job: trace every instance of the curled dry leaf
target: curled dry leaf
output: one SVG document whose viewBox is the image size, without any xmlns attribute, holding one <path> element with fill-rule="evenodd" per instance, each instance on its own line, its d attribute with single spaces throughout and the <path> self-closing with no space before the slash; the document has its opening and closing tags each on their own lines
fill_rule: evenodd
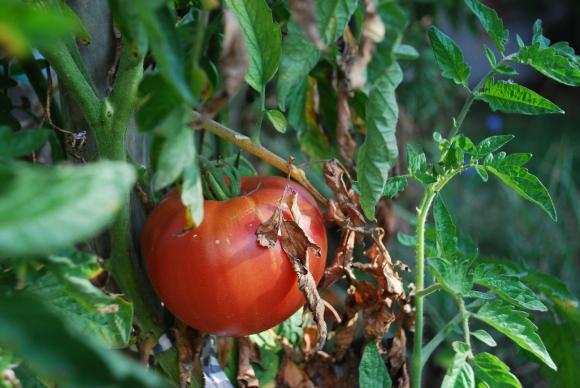
<svg viewBox="0 0 580 388">
<path fill-rule="evenodd" d="M 256 232 L 257 238 L 258 243 L 263 247 L 272 248 L 275 246 L 278 239 L 282 217 L 281 209 L 277 207 L 271 217 L 265 222 L 259 226 Z"/>
<path fill-rule="evenodd" d="M 176 341 L 175 340 L 178 355 L 179 375 L 181 388 L 186 388 L 190 386 L 193 367 L 193 354 L 187 332 L 188 328 L 183 323 L 179 322 L 173 330 Z"/>
<path fill-rule="evenodd" d="M 290 0 L 289 3 L 292 19 L 299 26 L 306 36 L 317 48 L 322 50 L 325 46 L 320 37 L 316 18 L 317 12 L 315 0 Z"/>
<path fill-rule="evenodd" d="M 390 349 L 388 350 L 387 357 L 389 361 L 389 371 L 393 381 L 393 386 L 400 388 L 410 388 L 410 381 L 407 362 L 407 353 L 406 349 L 407 343 L 406 333 L 400 324 L 393 339 Z"/>
<path fill-rule="evenodd" d="M 366 70 L 368 65 L 371 61 L 375 50 L 375 44 L 383 40 L 385 33 L 385 27 L 381 19 L 376 12 L 376 0 L 364 0 L 365 14 L 359 48 L 357 55 L 352 62 L 349 71 L 348 76 L 352 88 L 359 89 L 363 87 L 366 83 Z"/>
<path fill-rule="evenodd" d="M 319 337 L 317 349 L 322 349 L 326 341 L 327 331 L 326 323 L 324 319 L 324 304 L 318 292 L 314 278 L 308 268 L 308 249 L 311 248 L 316 256 L 321 256 L 321 248 L 310 239 L 295 221 L 289 221 L 283 220 L 281 227 L 281 242 L 282 248 L 291 261 L 298 278 L 298 287 L 306 297 L 308 309 L 312 311 L 314 320 L 318 327 Z"/>
<path fill-rule="evenodd" d="M 335 355 L 338 360 L 342 360 L 350 348 L 353 341 L 356 330 L 359 315 L 356 311 L 348 320 L 343 319 L 343 324 L 339 325 L 336 329 L 335 334 Z"/>
<path fill-rule="evenodd" d="M 341 87 L 338 92 L 337 107 L 337 116 L 336 137 L 338 152 L 345 164 L 350 169 L 352 169 L 354 165 L 354 155 L 357 145 L 352 136 L 350 131 L 352 126 L 350 109 L 348 101 L 348 95 L 345 87 Z"/>
<path fill-rule="evenodd" d="M 303 368 L 296 363 L 288 357 L 284 357 L 281 364 L 280 370 L 277 377 L 277 386 L 284 387 L 288 387 L 295 388 L 293 387 L 306 388 L 314 388 L 315 386 Z"/>
<path fill-rule="evenodd" d="M 254 370 L 251 364 L 251 362 L 259 361 L 258 353 L 254 343 L 252 343 L 249 337 L 238 337 L 238 356 L 239 354 L 238 368 L 237 381 L 240 386 L 246 388 L 252 388 L 259 387 L 259 383 Z"/>
<path fill-rule="evenodd" d="M 298 287 L 305 297 L 308 309 L 312 311 L 314 320 L 318 327 L 319 337 L 317 348 L 321 349 L 326 341 L 327 329 L 324 317 L 324 304 L 317 290 L 317 286 L 308 264 L 309 257 L 308 252 L 310 248 L 316 257 L 321 257 L 321 248 L 314 242 L 310 238 L 298 224 L 301 214 L 298 204 L 296 191 L 292 191 L 284 203 L 285 195 L 281 199 L 280 204 L 269 219 L 258 227 L 256 234 L 258 243 L 264 247 L 271 248 L 275 246 L 280 233 L 281 247 L 290 260 L 298 278 Z M 289 210 L 294 220 L 284 220 L 281 208 L 284 204 Z"/>
</svg>

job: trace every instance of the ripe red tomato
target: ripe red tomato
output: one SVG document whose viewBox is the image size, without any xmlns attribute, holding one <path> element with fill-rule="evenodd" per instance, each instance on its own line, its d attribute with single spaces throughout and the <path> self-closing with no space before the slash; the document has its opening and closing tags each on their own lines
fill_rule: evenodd
<svg viewBox="0 0 580 388">
<path fill-rule="evenodd" d="M 185 210 L 177 193 L 170 193 L 153 211 L 145 223 L 141 242 L 142 250 L 152 284 L 169 310 L 185 323 L 203 332 L 231 336 L 242 336 L 263 331 L 280 323 L 289 317 L 305 304 L 305 298 L 298 288 L 296 275 L 289 260 L 278 242 L 274 248 L 266 248 L 259 245 L 256 239 L 256 231 L 260 224 L 269 219 L 277 206 L 287 181 L 278 177 L 248 177 L 242 179 L 242 192 L 247 194 L 224 201 L 206 200 L 204 205 L 205 215 L 201 225 L 181 236 L 177 236 L 186 226 Z M 302 215 L 298 223 L 311 239 L 322 248 L 322 256 L 317 258 L 309 249 L 310 269 L 317 283 L 323 275 L 327 251 L 327 240 L 323 217 L 313 197 L 303 187 L 291 182 L 291 188 L 298 193 L 298 204 Z M 288 218 L 290 214 L 286 211 L 284 217 Z"/>
</svg>

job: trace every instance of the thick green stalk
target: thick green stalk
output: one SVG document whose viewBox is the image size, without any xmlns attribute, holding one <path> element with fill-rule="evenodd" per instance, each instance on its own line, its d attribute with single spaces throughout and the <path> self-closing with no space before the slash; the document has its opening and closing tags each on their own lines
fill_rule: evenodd
<svg viewBox="0 0 580 388">
<path fill-rule="evenodd" d="M 461 319 L 463 328 L 465 342 L 469 347 L 471 350 L 471 342 L 470 335 L 469 320 L 470 314 L 468 310 L 466 309 L 464 301 L 461 297 L 457 297 L 456 299 L 459 310 L 461 315 Z"/>
<path fill-rule="evenodd" d="M 417 232 L 416 255 L 416 277 L 415 284 L 417 293 L 420 293 L 424 288 L 425 230 L 425 226 L 428 213 L 436 194 L 431 187 L 428 187 L 423 197 L 417 216 Z M 412 384 L 414 388 L 420 388 L 421 383 L 422 367 L 423 319 L 423 296 L 416 294 L 415 305 L 416 312 L 415 315 L 415 323 L 414 346 L 412 361 Z"/>
<path fill-rule="evenodd" d="M 62 42 L 56 42 L 50 49 L 42 52 L 43 56 L 47 59 L 58 75 L 59 81 L 66 86 L 82 110 L 89 125 L 93 128 L 102 126 L 103 124 L 101 113 L 102 109 L 102 105 L 101 101 L 95 93 L 91 83 L 82 73 L 66 47 Z"/>
</svg>

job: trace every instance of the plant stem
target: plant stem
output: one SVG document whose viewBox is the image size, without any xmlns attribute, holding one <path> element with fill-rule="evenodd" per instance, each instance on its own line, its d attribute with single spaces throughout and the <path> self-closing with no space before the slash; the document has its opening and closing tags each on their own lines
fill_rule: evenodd
<svg viewBox="0 0 580 388">
<path fill-rule="evenodd" d="M 265 95 L 266 91 L 265 88 L 265 84 L 262 88 L 260 95 L 260 108 L 257 119 L 256 124 L 255 132 L 253 133 L 251 138 L 253 142 L 254 142 L 259 145 L 260 145 L 260 137 L 262 124 L 265 111 Z"/>
<path fill-rule="evenodd" d="M 43 56 L 47 59 L 58 75 L 60 82 L 67 86 L 75 100 L 81 108 L 87 121 L 92 128 L 102 126 L 102 121 L 101 112 L 102 106 L 101 101 L 95 93 L 91 83 L 82 73 L 65 45 L 61 41 L 54 44 L 51 50 L 42 51 Z"/>
<path fill-rule="evenodd" d="M 424 366 L 431 355 L 434 351 L 445 339 L 449 334 L 454 325 L 460 322 L 461 318 L 461 314 L 459 313 L 453 318 L 422 348 L 422 365 Z"/>
<path fill-rule="evenodd" d="M 422 371 L 422 357 L 423 327 L 423 298 L 420 294 L 424 288 L 424 253 L 425 225 L 427 216 L 431 205 L 435 197 L 436 193 L 429 185 L 422 199 L 417 215 L 417 234 L 416 257 L 416 278 L 415 282 L 416 290 L 415 307 L 416 311 L 415 316 L 415 324 L 414 347 L 412 362 L 412 386 L 415 388 L 420 388 Z"/>
<path fill-rule="evenodd" d="M 416 297 L 417 297 L 423 298 L 441 289 L 442 287 L 440 284 L 436 283 L 433 284 L 425 288 L 420 292 L 416 292 Z"/>
<path fill-rule="evenodd" d="M 254 142 L 248 137 L 222 125 L 215 121 L 206 119 L 198 112 L 192 111 L 192 118 L 191 127 L 195 129 L 200 127 L 254 155 L 286 174 L 290 173 L 291 177 L 304 187 L 322 204 L 327 205 L 328 201 L 318 191 L 307 178 L 304 170 L 298 168 L 293 165 L 289 167 L 288 162 L 262 146 Z"/>
<path fill-rule="evenodd" d="M 466 309 L 464 301 L 459 295 L 456 299 L 459 309 L 461 317 L 463 328 L 465 343 L 467 343 L 470 349 L 471 349 L 470 331 L 469 324 L 469 320 L 470 314 L 468 310 Z"/>
</svg>

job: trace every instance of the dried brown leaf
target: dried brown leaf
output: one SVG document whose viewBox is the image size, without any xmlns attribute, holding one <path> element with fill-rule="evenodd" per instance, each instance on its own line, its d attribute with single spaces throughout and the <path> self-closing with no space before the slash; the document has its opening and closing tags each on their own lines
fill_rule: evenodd
<svg viewBox="0 0 580 388">
<path fill-rule="evenodd" d="M 289 258 L 298 277 L 298 287 L 305 296 L 308 308 L 312 311 L 314 320 L 317 325 L 319 332 L 319 338 L 317 348 L 321 349 L 326 341 L 327 329 L 324 319 L 324 304 L 317 290 L 316 283 L 311 273 L 308 268 L 308 249 L 311 248 L 316 256 L 321 256 L 321 248 L 309 238 L 296 222 L 292 221 L 283 220 L 281 227 L 281 242 L 282 248 Z"/>
<path fill-rule="evenodd" d="M 363 323 L 365 335 L 368 338 L 382 338 L 389 330 L 391 323 L 395 321 L 396 317 L 393 311 L 393 302 L 389 299 L 385 299 L 367 308 L 363 309 Z"/>
<path fill-rule="evenodd" d="M 273 248 L 278 240 L 278 236 L 282 219 L 281 209 L 277 207 L 270 218 L 265 222 L 259 226 L 256 232 L 258 242 L 261 246 L 269 248 Z"/>
<path fill-rule="evenodd" d="M 289 3 L 292 19 L 302 30 L 307 38 L 319 49 L 323 49 L 325 45 L 320 38 L 316 16 L 317 12 L 316 8 L 316 4 L 314 0 L 290 0 Z"/>
<path fill-rule="evenodd" d="M 286 201 L 286 203 L 292 215 L 293 220 L 297 223 L 299 223 L 302 217 L 302 214 L 299 206 L 298 199 L 298 194 L 295 190 L 291 190 L 289 195 Z"/>
<path fill-rule="evenodd" d="M 375 50 L 375 44 L 383 40 L 385 32 L 385 27 L 381 19 L 376 12 L 376 4 L 375 0 L 364 0 L 365 14 L 360 42 L 358 52 L 352 63 L 349 70 L 348 77 L 352 88 L 357 89 L 364 87 L 366 80 L 366 70 L 373 57 Z"/>
<path fill-rule="evenodd" d="M 315 388 L 315 386 L 312 382 L 307 374 L 302 367 L 287 357 L 284 357 L 281 365 L 279 373 L 277 378 L 278 382 L 277 386 L 295 388 L 293 387 L 302 388 Z"/>
<path fill-rule="evenodd" d="M 343 319 L 343 324 L 338 326 L 335 332 L 335 351 L 336 357 L 339 361 L 344 357 L 346 353 L 350 348 L 353 341 L 357 326 L 358 318 L 358 313 L 355 313 L 350 319 L 346 320 Z"/>
<path fill-rule="evenodd" d="M 333 260 L 332 264 L 328 267 L 325 270 L 323 278 L 320 283 L 320 288 L 324 289 L 327 288 L 340 278 L 346 274 L 351 280 L 355 277 L 352 271 L 353 254 L 355 243 L 355 231 L 348 229 L 344 229 L 341 233 L 340 241 Z"/>
<path fill-rule="evenodd" d="M 193 368 L 193 355 L 187 333 L 187 327 L 183 323 L 179 322 L 173 330 L 176 341 L 175 340 L 178 356 L 178 360 L 180 384 L 180 388 L 187 388 L 191 382 L 191 376 Z"/>
<path fill-rule="evenodd" d="M 336 137 L 338 152 L 345 164 L 350 169 L 352 169 L 354 164 L 353 158 L 357 145 L 352 136 L 350 131 L 352 126 L 350 109 L 349 105 L 347 92 L 344 87 L 340 89 L 339 87 L 337 105 L 337 116 Z"/>
<path fill-rule="evenodd" d="M 248 337 L 238 337 L 238 351 L 239 357 L 238 366 L 237 381 L 240 386 L 246 388 L 252 388 L 259 387 L 259 383 L 254 370 L 251 364 L 252 361 L 256 361 L 258 358 L 255 346 Z"/>
<path fill-rule="evenodd" d="M 393 381 L 393 386 L 400 388 L 410 388 L 410 380 L 408 372 L 408 362 L 406 346 L 407 346 L 407 341 L 406 334 L 401 324 L 397 329 L 397 331 L 394 337 L 390 348 L 387 355 L 389 362 L 389 371 Z"/>
<path fill-rule="evenodd" d="M 392 207 L 392 203 L 388 198 L 382 197 L 378 204 L 376 213 L 378 225 L 384 229 L 385 233 L 383 239 L 383 243 L 387 244 L 394 235 L 395 229 L 395 219 L 394 212 Z"/>
</svg>

